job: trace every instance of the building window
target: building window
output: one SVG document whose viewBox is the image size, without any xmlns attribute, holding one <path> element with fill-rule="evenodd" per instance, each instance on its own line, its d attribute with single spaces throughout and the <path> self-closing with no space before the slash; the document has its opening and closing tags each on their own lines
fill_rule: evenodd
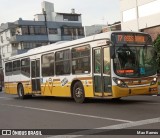
<svg viewBox="0 0 160 138">
<path fill-rule="evenodd" d="M 78 35 L 83 36 L 84 34 L 84 29 L 82 28 L 78 28 Z"/>
<path fill-rule="evenodd" d="M 54 76 L 54 53 L 50 53 L 48 54 L 42 55 L 42 76 Z"/>
<path fill-rule="evenodd" d="M 80 46 L 82 47 L 77 47 L 72 49 L 72 73 L 75 74 L 81 74 L 86 73 L 84 74 L 90 73 L 90 47 L 88 46 Z"/>
<path fill-rule="evenodd" d="M 58 34 L 58 32 L 57 28 L 49 28 L 49 34 Z"/>
<path fill-rule="evenodd" d="M 39 26 L 35 26 L 35 34 L 38 35 L 40 34 L 40 27 Z"/>
<path fill-rule="evenodd" d="M 41 26 L 40 29 L 40 34 L 45 35 L 43 34 L 47 34 L 46 27 L 45 26 Z"/>
<path fill-rule="evenodd" d="M 61 34 L 65 35 L 78 36 L 80 34 L 82 34 L 83 36 L 84 32 L 82 27 L 82 29 L 80 28 L 64 28 L 63 31 L 63 33 Z"/>
<path fill-rule="evenodd" d="M 12 28 L 11 31 L 11 35 L 14 36 L 16 32 L 15 28 Z"/>
<path fill-rule="evenodd" d="M 132 9 L 130 9 L 123 12 L 123 22 L 131 21 L 132 20 L 136 19 L 136 9 L 134 8 Z"/>
<path fill-rule="evenodd" d="M 63 20 L 68 21 L 78 21 L 78 15 L 63 15 Z"/>
<path fill-rule="evenodd" d="M 31 49 L 36 47 L 43 46 L 49 44 L 46 42 L 33 42 L 31 43 L 23 42 L 23 48 L 21 49 Z"/>
<path fill-rule="evenodd" d="M 64 28 L 63 33 L 65 35 L 69 35 L 70 33 L 68 28 Z"/>
<path fill-rule="evenodd" d="M 29 26 L 29 30 L 31 35 L 34 35 L 35 31 L 34 33 L 34 26 Z"/>
<path fill-rule="evenodd" d="M 21 30 L 22 28 L 22 33 L 23 35 L 28 34 L 29 34 L 28 26 L 22 26 Z"/>
<path fill-rule="evenodd" d="M 55 57 L 56 55 L 56 63 L 55 61 L 56 65 L 55 63 L 56 69 L 56 75 L 59 75 L 70 74 L 70 50 L 64 50 L 62 51 L 56 52 Z"/>
</svg>

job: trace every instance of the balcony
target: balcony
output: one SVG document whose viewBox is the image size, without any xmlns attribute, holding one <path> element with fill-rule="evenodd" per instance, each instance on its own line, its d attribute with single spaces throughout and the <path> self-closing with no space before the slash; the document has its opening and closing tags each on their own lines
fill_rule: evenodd
<svg viewBox="0 0 160 138">
<path fill-rule="evenodd" d="M 76 40 L 77 39 L 84 38 L 84 36 L 72 36 L 70 35 L 66 36 L 68 35 L 63 35 L 62 37 L 62 41 L 67 41 Z"/>
<path fill-rule="evenodd" d="M 16 35 L 12 37 L 11 36 L 10 41 L 11 43 L 16 42 L 29 41 L 27 42 L 32 41 L 48 41 L 48 35 Z"/>
</svg>

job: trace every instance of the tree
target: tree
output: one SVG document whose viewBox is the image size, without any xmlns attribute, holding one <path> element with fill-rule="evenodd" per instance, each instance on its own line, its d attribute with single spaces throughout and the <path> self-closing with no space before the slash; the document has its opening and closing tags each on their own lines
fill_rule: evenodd
<svg viewBox="0 0 160 138">
<path fill-rule="evenodd" d="M 155 39 L 153 43 L 154 45 L 154 47 L 157 53 L 157 64 L 158 68 L 157 66 L 158 73 L 160 73 L 160 35 L 158 35 L 156 39 Z"/>
</svg>

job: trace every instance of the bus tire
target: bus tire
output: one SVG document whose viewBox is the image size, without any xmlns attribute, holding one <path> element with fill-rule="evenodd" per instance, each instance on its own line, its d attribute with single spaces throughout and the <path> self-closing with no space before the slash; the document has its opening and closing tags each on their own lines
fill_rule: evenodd
<svg viewBox="0 0 160 138">
<path fill-rule="evenodd" d="M 81 82 L 79 81 L 78 81 L 74 84 L 73 89 L 73 97 L 76 103 L 83 103 L 85 100 L 84 88 Z"/>
<path fill-rule="evenodd" d="M 18 87 L 18 95 L 20 99 L 25 99 L 26 97 L 24 94 L 24 89 L 22 84 L 19 84 Z"/>
</svg>

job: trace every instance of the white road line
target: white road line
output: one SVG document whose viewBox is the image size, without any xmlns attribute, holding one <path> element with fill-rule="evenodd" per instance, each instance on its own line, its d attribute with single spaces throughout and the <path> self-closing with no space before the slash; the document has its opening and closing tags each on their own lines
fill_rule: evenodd
<svg viewBox="0 0 160 138">
<path fill-rule="evenodd" d="M 159 123 L 160 121 L 160 117 L 157 118 L 149 119 L 137 121 L 128 123 L 113 125 L 104 127 L 96 128 L 92 130 L 81 131 L 72 133 L 65 135 L 60 135 L 48 137 L 49 138 L 73 138 L 82 136 L 87 135 L 97 134 L 103 132 L 104 132 L 110 129 L 112 130 L 113 129 L 123 129 L 131 127 L 135 127 L 138 126 L 151 124 L 155 123 Z"/>
<path fill-rule="evenodd" d="M 121 122 L 125 122 L 130 123 L 134 121 L 132 121 L 119 119 L 109 118 L 97 116 L 90 115 L 80 114 L 69 112 L 60 111 L 56 110 L 52 110 L 40 108 L 37 108 L 25 106 L 14 105 L 6 104 L 0 104 L 0 105 L 14 107 L 19 108 L 23 108 L 28 109 L 41 111 L 50 112 L 64 114 L 76 116 L 84 117 L 93 118 L 107 120 L 116 121 Z"/>
<path fill-rule="evenodd" d="M 159 104 L 160 104 L 160 103 L 146 103 L 148 102 L 142 104 L 152 104 L 150 105 L 154 104 L 152 105 L 156 104 L 154 105 Z"/>
<path fill-rule="evenodd" d="M 12 98 L 6 97 L 0 97 L 0 99 L 7 99 L 7 100 Z"/>
</svg>

